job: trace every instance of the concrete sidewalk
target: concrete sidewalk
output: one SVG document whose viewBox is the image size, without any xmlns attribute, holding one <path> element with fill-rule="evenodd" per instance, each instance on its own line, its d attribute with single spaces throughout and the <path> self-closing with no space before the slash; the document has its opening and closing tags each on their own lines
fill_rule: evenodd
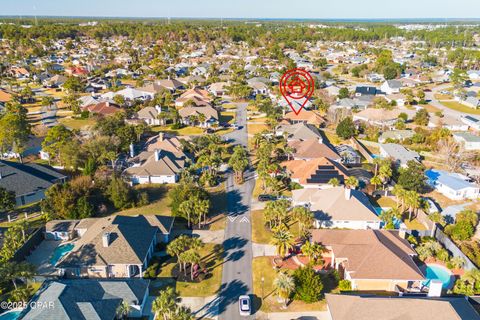
<svg viewBox="0 0 480 320">
<path fill-rule="evenodd" d="M 313 311 L 309 312 L 287 312 L 265 313 L 260 312 L 256 314 L 256 319 L 259 320 L 294 320 L 292 319 L 299 320 L 332 320 L 329 311 Z"/>
<path fill-rule="evenodd" d="M 253 257 L 270 256 L 275 256 L 276 254 L 276 250 L 275 246 L 267 244 L 263 244 L 253 243 L 252 244 Z"/>
</svg>

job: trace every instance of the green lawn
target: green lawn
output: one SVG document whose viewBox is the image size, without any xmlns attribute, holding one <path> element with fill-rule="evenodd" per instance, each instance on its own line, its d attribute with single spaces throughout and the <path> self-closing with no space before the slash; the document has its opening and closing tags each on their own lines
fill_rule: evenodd
<svg viewBox="0 0 480 320">
<path fill-rule="evenodd" d="M 143 214 L 147 215 L 151 214 L 162 215 L 171 215 L 171 211 L 169 207 L 170 202 L 170 198 L 168 197 L 168 193 L 172 186 L 163 184 L 150 184 L 146 185 L 138 185 L 134 188 L 140 191 L 146 191 L 149 196 L 149 200 L 150 204 L 142 207 L 138 207 L 129 209 L 119 212 L 119 214 L 126 215 L 138 215 Z"/>
<path fill-rule="evenodd" d="M 202 258 L 202 262 L 205 263 L 206 267 L 209 271 L 210 276 L 206 279 L 198 283 L 176 281 L 172 276 L 172 271 L 176 264 L 176 258 L 169 258 L 162 262 L 160 272 L 157 277 L 160 281 L 164 282 L 165 286 L 158 288 L 150 293 L 153 295 L 158 295 L 158 291 L 167 286 L 173 285 L 180 296 L 189 297 L 204 297 L 213 295 L 217 293 L 220 287 L 222 274 L 223 251 L 223 247 L 220 245 L 206 243 L 204 247 L 198 250 L 198 252 Z"/>
<path fill-rule="evenodd" d="M 408 229 L 411 230 L 427 230 L 427 229 L 418 219 L 414 219 L 411 221 L 408 220 L 408 213 L 407 216 L 403 221 Z"/>
<path fill-rule="evenodd" d="M 201 128 L 188 126 L 180 129 L 172 129 L 168 126 L 155 126 L 150 129 L 155 132 L 166 132 L 182 136 L 191 135 L 199 135 L 203 133 L 204 129 Z"/>
<path fill-rule="evenodd" d="M 252 228 L 252 241 L 256 243 L 267 244 L 271 243 L 272 237 L 272 232 L 265 225 L 263 215 L 264 210 L 255 210 L 251 212 Z M 300 234 L 298 224 L 296 221 L 289 221 L 286 223 L 290 231 L 295 238 L 299 237 Z"/>
<path fill-rule="evenodd" d="M 322 311 L 326 310 L 326 303 L 324 299 L 314 303 L 308 304 L 302 301 L 291 301 L 287 309 L 282 309 L 282 304 L 278 303 L 276 290 L 274 287 L 273 282 L 276 277 L 277 273 L 273 268 L 270 257 L 258 257 L 253 259 L 252 263 L 253 279 L 253 292 L 255 296 L 254 301 L 257 307 L 261 305 L 260 310 L 264 312 L 289 312 L 312 311 Z M 292 273 L 291 269 L 286 272 Z M 262 294 L 263 296 L 263 304 L 262 301 Z"/>
<path fill-rule="evenodd" d="M 254 135 L 255 133 L 259 133 L 265 130 L 268 130 L 268 126 L 264 124 L 247 124 L 247 129 L 248 133 Z"/>
<path fill-rule="evenodd" d="M 84 128 L 93 126 L 95 123 L 95 119 L 91 118 L 85 119 L 77 119 L 69 117 L 63 117 L 58 119 L 60 123 L 69 128 L 79 130 Z"/>
<path fill-rule="evenodd" d="M 227 208 L 228 201 L 227 200 L 226 187 L 224 182 L 218 186 L 213 188 L 207 189 L 210 194 L 212 205 L 211 212 L 208 223 L 209 230 L 221 230 L 225 228 Z"/>
<path fill-rule="evenodd" d="M 474 114 L 480 115 L 480 109 L 474 109 L 464 105 L 456 101 L 441 101 L 442 104 L 450 109 L 465 113 Z"/>
</svg>

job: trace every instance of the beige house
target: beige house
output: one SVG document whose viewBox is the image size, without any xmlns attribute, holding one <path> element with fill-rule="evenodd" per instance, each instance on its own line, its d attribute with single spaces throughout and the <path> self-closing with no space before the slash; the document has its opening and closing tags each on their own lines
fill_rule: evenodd
<svg viewBox="0 0 480 320">
<path fill-rule="evenodd" d="M 478 320 L 480 317 L 468 300 L 463 297 L 430 298 L 420 297 L 404 297 L 366 296 L 338 294 L 326 294 L 327 308 L 331 320 L 379 320 L 408 319 L 412 320 L 416 319 L 421 320 L 433 319 L 438 320 Z"/>
<path fill-rule="evenodd" d="M 76 225 L 75 229 L 80 239 L 74 242 L 74 248 L 55 266 L 58 270 L 60 275 L 64 275 L 68 277 L 111 278 L 122 278 L 141 277 L 153 253 L 155 246 L 158 242 L 168 242 L 171 229 L 174 221 L 174 217 L 154 216 L 121 216 L 117 215 L 104 218 L 91 218 L 82 220 Z"/>
<path fill-rule="evenodd" d="M 311 233 L 311 241 L 322 244 L 330 250 L 331 260 L 331 267 L 338 270 L 343 279 L 351 281 L 352 289 L 360 291 L 371 290 L 387 291 L 408 290 L 418 286 L 420 281 L 424 281 L 425 277 L 413 260 L 416 253 L 405 239 L 401 239 L 398 232 L 386 230 L 347 230 L 313 229 Z"/>
</svg>

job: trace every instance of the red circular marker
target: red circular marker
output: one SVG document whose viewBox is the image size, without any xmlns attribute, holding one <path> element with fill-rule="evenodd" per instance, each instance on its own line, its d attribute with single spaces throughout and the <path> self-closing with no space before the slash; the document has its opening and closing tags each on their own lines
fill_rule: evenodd
<svg viewBox="0 0 480 320">
<path fill-rule="evenodd" d="M 281 79 L 279 84 L 281 93 L 287 102 L 294 113 L 298 115 L 312 95 L 314 91 L 314 81 L 310 73 L 302 69 L 297 68 L 286 71 Z"/>
</svg>

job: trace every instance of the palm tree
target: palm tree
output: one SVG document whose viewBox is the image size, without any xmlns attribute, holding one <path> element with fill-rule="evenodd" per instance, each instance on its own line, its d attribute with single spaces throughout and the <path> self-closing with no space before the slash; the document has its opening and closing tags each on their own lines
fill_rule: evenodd
<svg viewBox="0 0 480 320">
<path fill-rule="evenodd" d="M 326 252 L 327 250 L 324 246 L 318 243 L 312 243 L 308 240 L 301 248 L 302 253 L 309 258 L 311 262 L 318 263 L 322 255 L 322 253 Z"/>
<path fill-rule="evenodd" d="M 292 249 L 294 245 L 294 240 L 293 235 L 289 232 L 287 228 L 283 226 L 279 226 L 281 227 L 278 227 L 273 230 L 272 239 L 271 243 L 276 247 L 276 251 L 278 255 L 283 257 L 284 259 L 288 253 L 290 249 Z"/>
<path fill-rule="evenodd" d="M 375 186 L 375 191 L 377 190 L 377 186 L 381 184 L 382 184 L 382 182 L 381 178 L 377 175 L 376 175 L 370 179 L 370 183 Z"/>
<path fill-rule="evenodd" d="M 355 189 L 359 186 L 359 182 L 357 178 L 354 176 L 350 176 L 345 180 L 345 184 L 348 188 Z"/>
<path fill-rule="evenodd" d="M 168 320 L 172 318 L 175 313 L 177 308 L 176 301 L 178 296 L 172 287 L 168 287 L 168 288 L 160 292 L 160 295 L 153 301 L 152 306 L 152 310 L 154 313 L 155 317 L 161 315 L 164 320 Z"/>
<path fill-rule="evenodd" d="M 457 257 L 453 257 L 450 261 L 450 263 L 454 269 L 460 269 L 464 266 L 465 262 L 465 259 L 459 256 L 455 256 Z"/>
<path fill-rule="evenodd" d="M 304 230 L 308 228 L 313 224 L 314 218 L 314 214 L 307 208 L 303 206 L 295 206 L 292 211 L 294 218 L 297 220 L 298 224 L 299 234 Z"/>
<path fill-rule="evenodd" d="M 406 203 L 409 209 L 409 221 L 411 221 L 413 211 L 418 209 L 420 206 L 420 197 L 417 192 L 412 190 L 413 191 L 407 191 L 406 196 Z"/>
<path fill-rule="evenodd" d="M 284 308 L 288 307 L 287 306 L 288 300 L 291 294 L 295 289 L 295 283 L 293 277 L 283 272 L 280 272 L 275 279 L 273 283 L 275 287 L 278 291 L 279 296 L 284 302 Z"/>
<path fill-rule="evenodd" d="M 329 184 L 333 187 L 338 187 L 340 185 L 340 181 L 336 178 L 332 178 L 328 181 L 328 185 Z"/>
<path fill-rule="evenodd" d="M 125 319 L 128 315 L 130 311 L 130 307 L 129 303 L 125 300 L 124 299 L 118 307 L 117 306 L 116 314 L 117 318 L 121 319 Z"/>
<path fill-rule="evenodd" d="M 195 207 L 194 205 L 195 211 L 196 216 L 197 214 L 198 220 L 198 225 L 200 229 L 200 227 L 202 219 L 203 216 L 203 220 L 205 226 L 206 225 L 207 215 L 210 209 L 210 201 L 208 200 L 201 200 L 196 197 L 193 201 L 195 202 Z"/>
<path fill-rule="evenodd" d="M 192 218 L 195 213 L 196 200 L 194 199 L 190 199 L 183 202 L 179 205 L 178 211 L 187 219 L 187 224 L 190 229 L 191 225 Z"/>
<path fill-rule="evenodd" d="M 396 184 L 393 188 L 393 193 L 396 197 L 397 207 L 399 207 L 399 202 L 401 202 L 402 213 L 404 210 L 404 206 L 406 191 L 400 184 Z"/>
<path fill-rule="evenodd" d="M 188 257 L 189 259 L 190 266 L 191 272 L 191 280 L 193 281 L 194 270 L 194 266 L 200 263 L 201 259 L 201 258 L 198 252 L 191 250 L 191 252 Z"/>
<path fill-rule="evenodd" d="M 290 205 L 290 202 L 286 200 L 280 200 L 276 201 L 268 201 L 265 207 L 264 214 L 265 219 L 269 224 L 271 229 L 279 226 L 284 223 L 288 215 L 288 209 Z M 273 222 L 273 227 L 272 225 Z"/>
<path fill-rule="evenodd" d="M 181 306 L 179 307 L 178 307 L 175 313 L 175 317 L 174 320 L 194 320 L 195 318 L 192 313 L 189 307 Z"/>
</svg>

